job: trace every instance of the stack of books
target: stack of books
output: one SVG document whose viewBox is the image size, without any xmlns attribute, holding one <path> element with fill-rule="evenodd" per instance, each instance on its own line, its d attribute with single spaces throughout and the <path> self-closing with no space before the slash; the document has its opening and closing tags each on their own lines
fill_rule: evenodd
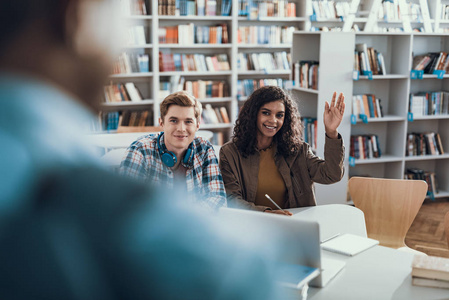
<svg viewBox="0 0 449 300">
<path fill-rule="evenodd" d="M 435 71 L 442 71 L 449 72 L 449 61 L 447 52 L 431 52 L 425 54 L 414 56 L 412 64 L 412 69 L 420 71 L 423 70 L 425 74 L 431 74 Z"/>
<path fill-rule="evenodd" d="M 417 286 L 421 286 L 441 288 L 445 288 L 449 289 L 449 258 L 445 258 L 432 256 L 428 256 L 416 255 L 412 263 L 412 284 Z"/>
<path fill-rule="evenodd" d="M 383 55 L 372 47 L 368 47 L 364 42 L 360 44 L 356 44 L 355 55 L 355 62 L 354 69 L 362 74 L 365 74 L 365 72 L 372 72 L 372 75 L 387 75 L 386 69 L 385 62 Z"/>
</svg>

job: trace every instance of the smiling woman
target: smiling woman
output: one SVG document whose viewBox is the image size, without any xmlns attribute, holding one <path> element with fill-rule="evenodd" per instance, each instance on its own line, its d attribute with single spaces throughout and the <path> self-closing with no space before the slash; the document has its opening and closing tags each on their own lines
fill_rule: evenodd
<svg viewBox="0 0 449 300">
<path fill-rule="evenodd" d="M 267 86 L 254 91 L 243 106 L 237 119 L 232 140 L 223 146 L 220 151 L 220 165 L 230 207 L 244 208 L 282 214 L 291 215 L 288 211 L 278 210 L 275 204 L 269 201 L 265 195 L 269 194 L 276 204 L 283 209 L 296 207 L 316 205 L 313 187 L 313 183 L 331 184 L 339 181 L 343 175 L 344 148 L 342 139 L 337 130 L 343 116 L 345 107 L 343 94 L 334 94 L 330 105 L 326 101 L 324 119 L 326 134 L 325 159 L 321 159 L 313 154 L 308 144 L 302 141 L 302 135 L 303 129 L 298 111 L 295 104 L 287 93 L 277 86 Z"/>
</svg>

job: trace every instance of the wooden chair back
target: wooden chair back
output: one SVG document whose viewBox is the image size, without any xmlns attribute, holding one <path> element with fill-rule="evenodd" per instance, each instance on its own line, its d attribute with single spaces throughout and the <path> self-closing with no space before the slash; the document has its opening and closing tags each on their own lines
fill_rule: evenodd
<svg viewBox="0 0 449 300">
<path fill-rule="evenodd" d="M 349 192 L 353 201 L 355 206 L 364 211 L 368 237 L 379 240 L 380 245 L 397 249 L 401 247 L 406 247 L 404 240 L 406 235 L 424 200 L 428 189 L 426 181 L 418 180 L 387 179 L 364 177 L 353 177 L 348 181 Z"/>
</svg>

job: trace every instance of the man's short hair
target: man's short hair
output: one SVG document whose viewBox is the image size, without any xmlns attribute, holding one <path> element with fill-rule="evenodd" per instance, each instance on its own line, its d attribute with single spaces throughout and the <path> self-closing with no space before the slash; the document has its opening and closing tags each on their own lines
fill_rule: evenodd
<svg viewBox="0 0 449 300">
<path fill-rule="evenodd" d="M 184 91 L 179 91 L 169 95 L 164 99 L 160 105 L 160 113 L 162 121 L 164 121 L 164 119 L 170 106 L 172 105 L 176 105 L 184 107 L 194 107 L 194 114 L 199 124 L 200 120 L 202 111 L 202 105 L 195 97 Z"/>
</svg>

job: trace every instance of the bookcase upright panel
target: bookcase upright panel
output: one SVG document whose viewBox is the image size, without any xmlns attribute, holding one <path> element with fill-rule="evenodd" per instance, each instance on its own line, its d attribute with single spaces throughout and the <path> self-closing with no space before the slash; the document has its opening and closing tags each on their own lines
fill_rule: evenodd
<svg viewBox="0 0 449 300">
<path fill-rule="evenodd" d="M 320 32 L 295 32 L 293 37 L 292 54 L 292 62 L 296 62 L 304 60 L 314 60 L 319 61 L 318 89 L 316 93 L 303 89 L 292 89 L 293 96 L 298 102 L 299 111 L 302 116 L 309 116 L 317 119 L 317 155 L 323 157 L 324 153 L 325 132 L 322 118 L 324 111 L 325 101 L 330 102 L 334 91 L 338 93 L 343 93 L 346 97 L 346 104 L 352 93 L 352 77 L 354 33 Z M 318 204 L 341 203 L 346 203 L 347 172 L 344 177 L 339 183 L 331 185 L 324 185 L 316 184 L 316 196 Z M 348 165 L 349 143 L 350 106 L 348 104 L 339 129 L 345 144 L 345 167 L 347 170 Z"/>
</svg>

